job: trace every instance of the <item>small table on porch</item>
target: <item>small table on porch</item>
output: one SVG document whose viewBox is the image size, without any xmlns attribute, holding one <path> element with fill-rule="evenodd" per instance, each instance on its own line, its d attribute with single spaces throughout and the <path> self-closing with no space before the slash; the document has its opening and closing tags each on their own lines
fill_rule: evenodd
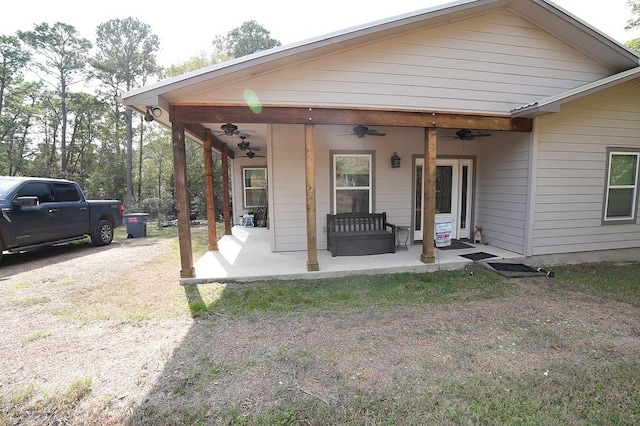
<svg viewBox="0 0 640 426">
<path fill-rule="evenodd" d="M 404 225 L 395 225 L 397 242 L 396 245 L 396 250 L 408 250 L 407 246 L 410 234 L 410 226 Z"/>
</svg>

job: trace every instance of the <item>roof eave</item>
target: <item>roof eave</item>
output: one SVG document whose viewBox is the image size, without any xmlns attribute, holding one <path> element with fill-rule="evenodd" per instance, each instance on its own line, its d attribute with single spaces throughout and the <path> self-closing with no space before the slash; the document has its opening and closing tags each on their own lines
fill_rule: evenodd
<svg viewBox="0 0 640 426">
<path fill-rule="evenodd" d="M 599 80 L 576 88 L 541 100 L 532 104 L 512 110 L 511 118 L 534 118 L 546 114 L 559 112 L 562 105 L 566 103 L 606 89 L 625 82 L 640 78 L 640 66 Z"/>
<path fill-rule="evenodd" d="M 627 47 L 606 35 L 597 29 L 561 7 L 548 0 L 513 0 L 509 6 L 510 10 L 569 44 L 598 62 L 608 67 L 616 73 L 640 65 L 640 55 Z"/>
</svg>

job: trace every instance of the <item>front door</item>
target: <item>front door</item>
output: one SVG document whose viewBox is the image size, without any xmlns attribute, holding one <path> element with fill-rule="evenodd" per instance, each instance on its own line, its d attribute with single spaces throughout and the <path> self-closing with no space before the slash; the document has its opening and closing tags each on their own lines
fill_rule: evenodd
<svg viewBox="0 0 640 426">
<path fill-rule="evenodd" d="M 452 239 L 471 238 L 470 228 L 472 189 L 472 167 L 473 163 L 471 159 L 436 159 L 436 209 L 435 222 L 451 221 L 452 225 Z M 419 158 L 415 160 L 414 187 L 414 240 L 423 240 L 423 231 L 424 211 L 423 207 L 424 193 L 424 158 Z"/>
</svg>

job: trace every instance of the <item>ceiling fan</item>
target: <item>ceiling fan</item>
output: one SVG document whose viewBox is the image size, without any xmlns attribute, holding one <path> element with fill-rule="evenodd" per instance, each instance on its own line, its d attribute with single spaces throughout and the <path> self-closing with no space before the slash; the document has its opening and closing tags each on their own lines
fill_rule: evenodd
<svg viewBox="0 0 640 426">
<path fill-rule="evenodd" d="M 366 136 L 385 136 L 386 134 L 387 133 L 380 132 L 362 125 L 357 126 L 353 128 L 353 133 L 350 133 L 350 135 L 355 135 L 359 138 L 363 138 Z"/>
<path fill-rule="evenodd" d="M 249 133 L 254 133 L 254 131 L 252 130 L 239 130 L 237 125 L 235 125 L 231 123 L 227 123 L 220 126 L 221 130 L 216 132 L 222 135 L 228 136 L 239 135 L 247 135 Z"/>
<path fill-rule="evenodd" d="M 247 153 L 244 155 L 242 156 L 252 159 L 258 157 L 265 158 L 265 156 L 263 155 L 258 155 L 251 149 L 249 149 Z"/>
<path fill-rule="evenodd" d="M 481 133 L 479 132 L 475 134 L 471 131 L 466 129 L 462 129 L 458 131 L 457 130 L 455 139 L 465 140 L 467 141 L 475 139 L 477 137 L 486 137 L 491 136 L 490 134 L 486 133 Z"/>
<path fill-rule="evenodd" d="M 239 136 L 241 138 L 241 142 L 237 144 L 238 148 L 242 151 L 247 151 L 245 150 L 254 151 L 258 151 L 261 149 L 258 147 L 251 147 L 249 142 L 246 141 L 246 138 L 250 135 L 247 135 L 240 133 Z"/>
</svg>

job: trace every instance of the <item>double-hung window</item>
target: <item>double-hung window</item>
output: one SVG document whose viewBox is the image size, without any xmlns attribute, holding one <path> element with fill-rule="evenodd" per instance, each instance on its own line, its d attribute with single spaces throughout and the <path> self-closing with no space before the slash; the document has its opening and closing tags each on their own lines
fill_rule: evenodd
<svg viewBox="0 0 640 426">
<path fill-rule="evenodd" d="M 372 211 L 373 197 L 373 153 L 333 153 L 333 209 L 334 213 L 368 213 Z"/>
<path fill-rule="evenodd" d="M 263 167 L 246 167 L 242 169 L 243 179 L 244 205 L 245 208 L 249 208 L 264 207 L 266 204 L 266 193 L 267 173 L 267 169 Z"/>
<path fill-rule="evenodd" d="M 638 194 L 638 173 L 640 161 L 640 152 L 611 149 L 608 151 L 606 191 L 605 195 L 604 218 L 604 223 L 634 223 L 637 214 L 636 210 Z"/>
</svg>

